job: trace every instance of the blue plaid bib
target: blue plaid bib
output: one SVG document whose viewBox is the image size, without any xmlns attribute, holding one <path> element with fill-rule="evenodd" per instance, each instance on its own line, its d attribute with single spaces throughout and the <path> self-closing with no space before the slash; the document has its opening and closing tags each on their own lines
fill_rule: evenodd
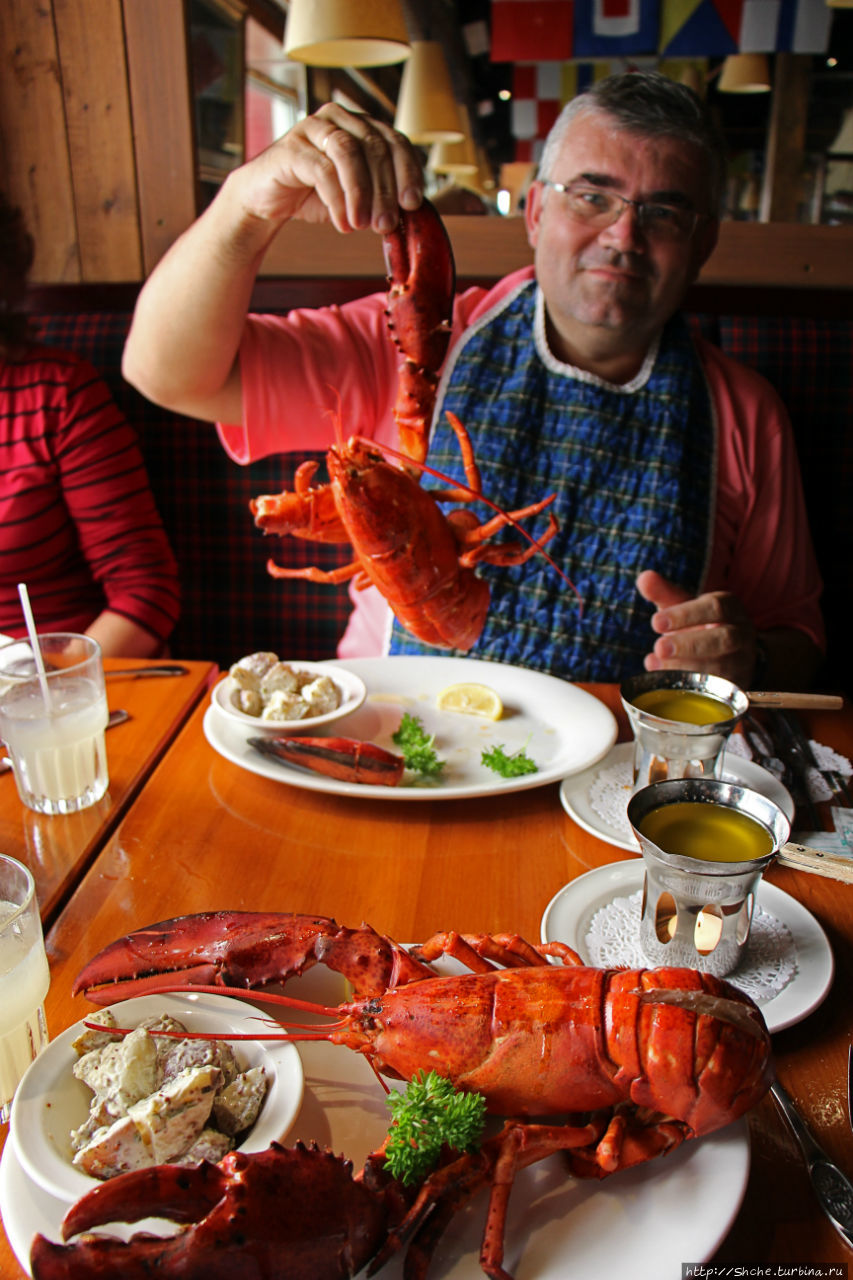
<svg viewBox="0 0 853 1280">
<path fill-rule="evenodd" d="M 478 568 L 491 588 L 491 606 L 485 628 L 469 655 L 542 670 L 572 680 L 617 681 L 640 671 L 654 639 L 649 622 L 653 609 L 635 590 L 636 575 L 653 568 L 694 595 L 700 590 L 709 556 L 716 468 L 716 429 L 703 371 L 683 317 L 673 317 L 664 330 L 650 374 L 643 385 L 629 391 L 583 374 L 540 353 L 534 335 L 538 286 L 531 280 L 506 297 L 462 338 L 443 377 L 429 462 L 453 478 L 462 476 L 458 443 L 443 414 L 451 409 L 469 430 L 487 496 L 509 511 L 557 492 L 552 508 L 561 527 L 546 549 L 579 590 L 584 607 L 551 566 L 538 554 L 521 566 Z M 435 653 L 439 651 L 414 639 L 394 620 L 390 653 Z M 548 521 L 546 512 L 525 526 L 540 536 Z M 510 529 L 498 535 L 500 539 L 519 537 Z M 486 521 L 489 509 L 473 507 Z"/>
</svg>

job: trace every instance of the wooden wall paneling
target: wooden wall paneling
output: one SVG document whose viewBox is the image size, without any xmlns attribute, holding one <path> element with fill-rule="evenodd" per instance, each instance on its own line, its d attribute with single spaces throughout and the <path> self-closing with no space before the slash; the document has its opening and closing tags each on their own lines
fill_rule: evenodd
<svg viewBox="0 0 853 1280">
<path fill-rule="evenodd" d="M 62 74 L 66 120 L 83 281 L 117 281 L 138 279 L 141 272 L 141 256 L 132 137 L 120 0 L 53 0 Z"/>
<path fill-rule="evenodd" d="M 810 73 L 811 59 L 809 55 L 778 53 L 775 59 L 774 84 L 759 214 L 760 221 L 796 223 L 800 217 L 800 206 L 804 203 L 803 178 L 806 134 L 810 89 Z"/>
<path fill-rule="evenodd" d="M 701 274 L 699 284 L 853 290 L 853 227 L 807 226 L 785 223 L 722 223 L 718 245 Z M 342 235 L 329 226 L 293 221 L 280 230 L 265 256 L 261 274 L 265 277 L 335 277 L 340 278 L 375 277 L 381 288 L 384 266 L 379 238 L 370 231 Z M 456 216 L 444 218 L 453 246 L 458 276 L 488 281 L 495 280 L 533 261 L 522 218 Z"/>
<path fill-rule="evenodd" d="M 8 198 L 22 209 L 37 246 L 30 278 L 32 282 L 75 283 L 81 279 L 71 174 L 66 132 L 61 74 L 51 0 L 2 0 L 0 7 L 0 48 L 3 52 L 3 66 L 0 81 L 0 178 Z"/>
<path fill-rule="evenodd" d="M 147 276 L 175 239 L 194 220 L 197 210 L 196 187 L 196 162 L 187 27 L 183 4 L 172 0 L 123 0 L 123 6 L 133 124 L 144 272 Z"/>
</svg>

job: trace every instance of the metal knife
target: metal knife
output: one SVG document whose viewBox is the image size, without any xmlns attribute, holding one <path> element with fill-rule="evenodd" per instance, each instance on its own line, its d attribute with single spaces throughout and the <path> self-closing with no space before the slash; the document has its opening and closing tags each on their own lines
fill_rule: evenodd
<svg viewBox="0 0 853 1280">
<path fill-rule="evenodd" d="M 110 728 L 116 725 L 124 722 L 130 719 L 130 713 L 124 709 L 116 709 L 110 712 L 106 728 Z M 0 760 L 0 773 L 4 772 L 12 768 L 11 762 L 9 758 L 4 756 Z M 1 740 L 0 746 L 5 746 Z"/>
<path fill-rule="evenodd" d="M 188 668 L 178 664 L 153 666 L 142 666 L 135 668 L 105 670 L 104 674 L 106 679 L 120 677 L 132 678 L 181 676 L 189 673 Z"/>
<path fill-rule="evenodd" d="M 797 827 L 799 830 L 820 831 L 824 826 L 816 806 L 811 797 L 808 786 L 808 772 L 809 762 L 803 749 L 793 734 L 788 717 L 784 711 L 774 710 L 766 713 L 772 736 L 779 755 L 790 767 L 790 789 L 795 803 Z"/>
<path fill-rule="evenodd" d="M 824 779 L 832 794 L 832 800 L 846 807 L 853 808 L 853 801 L 843 775 L 835 770 L 823 768 L 820 764 L 811 745 L 810 739 L 795 715 L 781 712 L 779 718 L 789 733 L 796 750 L 800 752 L 807 766 L 813 769 Z"/>
<path fill-rule="evenodd" d="M 853 1186 L 846 1176 L 829 1158 L 813 1137 L 797 1111 L 791 1099 L 777 1080 L 771 1086 L 771 1092 L 777 1105 L 782 1112 L 795 1136 L 805 1160 L 810 1181 L 820 1207 L 849 1247 L 853 1247 Z"/>
</svg>

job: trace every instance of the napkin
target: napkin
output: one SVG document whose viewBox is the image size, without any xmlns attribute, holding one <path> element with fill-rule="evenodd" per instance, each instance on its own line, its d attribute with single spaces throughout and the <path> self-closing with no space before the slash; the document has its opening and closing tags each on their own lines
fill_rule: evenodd
<svg viewBox="0 0 853 1280">
<path fill-rule="evenodd" d="M 848 780 L 853 774 L 853 765 L 850 760 L 836 752 L 831 747 L 810 739 L 810 746 L 817 762 L 817 768 L 809 766 L 805 779 L 810 797 L 814 803 L 826 802 L 833 796 L 826 780 L 818 773 L 818 768 L 837 772 Z M 746 739 L 738 732 L 730 737 L 725 750 L 752 760 L 753 753 Z M 781 779 L 784 773 L 784 766 L 781 760 L 774 758 L 764 760 L 764 766 Z"/>
<path fill-rule="evenodd" d="M 848 780 L 853 774 L 853 765 L 850 760 L 827 745 L 810 738 L 809 742 L 817 767 L 809 765 L 804 778 L 810 799 L 815 803 L 824 803 L 830 800 L 833 794 L 827 781 L 818 770 L 822 769 L 833 771 Z M 835 830 L 831 832 L 823 831 L 812 832 L 799 830 L 792 837 L 798 844 L 853 858 L 853 810 L 833 805 L 830 812 Z M 751 759 L 753 754 L 747 740 L 738 733 L 732 735 L 725 749 Z M 763 766 L 782 779 L 784 774 L 784 766 L 780 760 L 772 758 L 763 760 Z"/>
</svg>

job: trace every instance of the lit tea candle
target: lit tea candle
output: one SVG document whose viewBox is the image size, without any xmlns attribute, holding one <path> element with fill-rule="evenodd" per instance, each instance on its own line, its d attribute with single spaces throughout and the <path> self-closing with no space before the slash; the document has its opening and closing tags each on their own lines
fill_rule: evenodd
<svg viewBox="0 0 853 1280">
<path fill-rule="evenodd" d="M 710 953 L 716 946 L 720 939 L 722 931 L 722 922 L 718 916 L 702 911 L 697 915 L 694 933 L 694 942 L 697 951 L 701 954 Z M 670 939 L 674 937 L 677 929 L 677 915 L 672 915 L 667 922 L 666 929 Z"/>
</svg>

